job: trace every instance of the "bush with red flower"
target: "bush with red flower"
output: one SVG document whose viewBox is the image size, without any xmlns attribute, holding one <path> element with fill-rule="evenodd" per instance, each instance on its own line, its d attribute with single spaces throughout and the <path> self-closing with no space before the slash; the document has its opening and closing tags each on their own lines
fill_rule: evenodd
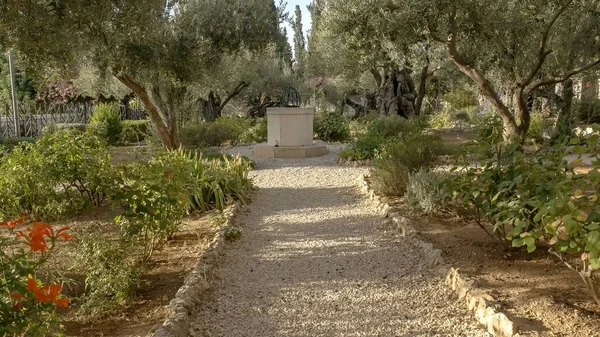
<svg viewBox="0 0 600 337">
<path fill-rule="evenodd" d="M 62 284 L 58 283 L 45 283 L 36 276 L 36 272 L 41 265 L 48 260 L 58 241 L 67 241 L 75 237 L 68 232 L 69 228 L 65 227 L 55 230 L 50 224 L 38 222 L 26 225 L 24 217 L 17 220 L 6 222 L 0 222 L 0 336 L 44 336 L 58 328 L 58 317 L 56 310 L 61 307 L 68 307 L 69 299 L 61 294 Z"/>
</svg>

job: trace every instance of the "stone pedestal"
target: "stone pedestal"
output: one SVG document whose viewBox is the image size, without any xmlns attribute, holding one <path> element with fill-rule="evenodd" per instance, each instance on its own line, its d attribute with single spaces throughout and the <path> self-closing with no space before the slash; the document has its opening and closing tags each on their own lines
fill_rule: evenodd
<svg viewBox="0 0 600 337">
<path fill-rule="evenodd" d="M 255 146 L 254 151 L 257 156 L 273 158 L 303 158 L 321 156 L 327 154 L 328 151 L 326 145 L 314 145 L 313 140 L 313 125 L 314 109 L 310 108 L 267 108 L 268 137 L 268 143 Z"/>
</svg>

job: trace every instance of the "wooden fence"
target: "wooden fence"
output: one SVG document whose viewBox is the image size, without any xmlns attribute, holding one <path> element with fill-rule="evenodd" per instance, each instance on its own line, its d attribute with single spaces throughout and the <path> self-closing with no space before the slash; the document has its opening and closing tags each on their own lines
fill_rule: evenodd
<svg viewBox="0 0 600 337">
<path fill-rule="evenodd" d="M 45 126 L 52 124 L 73 123 L 88 124 L 95 108 L 92 104 L 72 103 L 62 105 L 25 105 L 19 106 L 19 113 L 17 117 L 19 121 L 19 135 L 15 129 L 15 122 L 11 108 L 10 106 L 0 107 L 0 138 L 14 138 L 23 137 L 32 138 L 40 136 Z M 119 109 L 121 120 L 129 119 L 138 120 L 147 118 L 144 109 L 133 109 L 128 106 L 120 105 Z"/>
</svg>

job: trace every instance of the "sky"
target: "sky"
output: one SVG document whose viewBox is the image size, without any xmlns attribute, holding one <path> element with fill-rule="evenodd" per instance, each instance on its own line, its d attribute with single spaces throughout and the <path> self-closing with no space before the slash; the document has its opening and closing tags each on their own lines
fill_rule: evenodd
<svg viewBox="0 0 600 337">
<path fill-rule="evenodd" d="M 305 39 L 308 36 L 307 32 L 310 30 L 312 21 L 307 6 L 309 4 L 313 1 L 311 0 L 287 0 L 288 3 L 287 10 L 290 13 L 291 17 L 295 19 L 294 15 L 295 11 L 295 6 L 299 5 L 302 12 L 302 21 Z M 291 26 L 287 25 L 288 37 L 289 42 L 293 49 L 294 46 L 293 41 L 293 37 L 294 35 Z"/>
</svg>

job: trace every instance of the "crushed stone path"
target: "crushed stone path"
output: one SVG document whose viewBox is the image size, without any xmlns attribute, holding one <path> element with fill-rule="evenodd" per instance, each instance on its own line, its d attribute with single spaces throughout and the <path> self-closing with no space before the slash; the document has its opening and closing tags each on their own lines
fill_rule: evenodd
<svg viewBox="0 0 600 337">
<path fill-rule="evenodd" d="M 377 214 L 357 189 L 358 177 L 367 171 L 363 168 L 341 167 L 335 164 L 339 147 L 330 145 L 330 155 L 309 159 L 265 159 L 255 158 L 250 147 L 233 148 L 227 152 L 245 155 L 255 160 L 257 165 L 251 176 L 259 189 L 252 203 L 238 218 L 237 222 L 243 230 L 241 238 L 228 244 L 220 263 L 210 281 L 213 286 L 203 295 L 202 304 L 194 316 L 189 336 L 206 337 L 318 337 L 351 337 L 483 336 L 488 336 L 466 309 L 448 292 L 440 278 L 433 275 L 423 263 L 423 254 L 411 242 L 399 238 L 390 223 Z"/>
</svg>

